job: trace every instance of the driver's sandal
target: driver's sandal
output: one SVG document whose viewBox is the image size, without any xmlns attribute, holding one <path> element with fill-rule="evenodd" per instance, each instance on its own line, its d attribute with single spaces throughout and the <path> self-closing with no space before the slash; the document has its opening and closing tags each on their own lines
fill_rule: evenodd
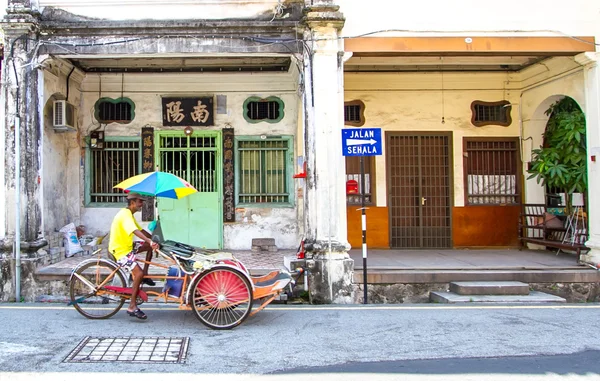
<svg viewBox="0 0 600 381">
<path fill-rule="evenodd" d="M 129 316 L 136 317 L 136 318 L 144 320 L 147 319 L 147 315 L 142 311 L 138 308 L 133 311 L 127 311 L 127 313 Z"/>
</svg>

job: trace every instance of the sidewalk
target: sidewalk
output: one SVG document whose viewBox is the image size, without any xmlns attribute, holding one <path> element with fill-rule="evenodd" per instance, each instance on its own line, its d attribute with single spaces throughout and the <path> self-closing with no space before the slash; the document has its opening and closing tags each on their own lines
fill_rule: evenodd
<svg viewBox="0 0 600 381">
<path fill-rule="evenodd" d="M 578 259 L 575 254 L 561 253 L 557 254 L 553 252 L 542 250 L 525 250 L 503 249 L 481 250 L 458 249 L 454 250 L 389 250 L 373 249 L 367 251 L 367 268 L 371 270 L 379 269 L 385 270 L 465 270 L 526 269 L 588 269 L 588 267 L 578 264 Z M 362 249 L 353 249 L 348 253 L 355 262 L 354 269 L 363 269 Z"/>
<path fill-rule="evenodd" d="M 561 253 L 557 254 L 547 251 L 522 250 L 524 251 L 502 249 L 494 250 L 387 250 L 376 249 L 368 250 L 367 267 L 370 272 L 397 270 L 439 271 L 456 270 L 460 271 L 507 270 L 539 270 L 543 271 L 572 270 L 582 270 L 590 271 L 589 267 L 578 264 L 576 255 Z M 296 256 L 296 250 L 280 250 L 276 252 L 254 252 L 249 251 L 229 251 L 246 266 L 253 275 L 262 274 L 274 269 L 280 269 L 283 265 L 285 256 Z M 94 257 L 92 256 L 75 256 L 37 270 L 36 274 L 42 280 L 59 280 L 69 276 L 73 268 L 83 261 Z M 354 249 L 349 252 L 350 257 L 355 261 L 354 267 L 357 272 L 363 269 L 362 250 Z M 151 267 L 151 273 L 160 272 L 165 270 Z M 167 263 L 162 260 L 158 263 Z"/>
<path fill-rule="evenodd" d="M 246 266 L 252 275 L 258 275 L 268 273 L 270 270 L 283 268 L 284 256 L 295 256 L 297 250 L 280 250 L 276 252 L 265 252 L 239 251 L 230 251 L 222 250 L 225 252 L 230 252 Z M 73 268 L 83 261 L 97 257 L 93 255 L 82 256 L 77 255 L 73 257 L 67 258 L 54 264 L 37 269 L 36 274 L 40 280 L 61 280 L 70 275 Z M 159 267 L 150 266 L 149 273 L 154 274 L 162 274 L 166 271 Z M 159 258 L 156 263 L 169 264 L 166 260 Z M 102 258 L 106 258 L 106 250 L 101 251 Z"/>
</svg>

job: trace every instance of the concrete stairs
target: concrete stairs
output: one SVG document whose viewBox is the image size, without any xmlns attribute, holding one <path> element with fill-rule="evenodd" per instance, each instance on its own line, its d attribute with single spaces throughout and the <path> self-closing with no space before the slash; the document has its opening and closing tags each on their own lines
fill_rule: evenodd
<svg viewBox="0 0 600 381">
<path fill-rule="evenodd" d="M 459 282 L 450 282 L 450 287 L 448 292 L 443 292 L 435 291 L 430 293 L 430 301 L 436 303 L 566 303 L 565 299 L 560 297 L 536 291 L 530 291 L 527 283 L 512 281 L 463 281 Z"/>
</svg>

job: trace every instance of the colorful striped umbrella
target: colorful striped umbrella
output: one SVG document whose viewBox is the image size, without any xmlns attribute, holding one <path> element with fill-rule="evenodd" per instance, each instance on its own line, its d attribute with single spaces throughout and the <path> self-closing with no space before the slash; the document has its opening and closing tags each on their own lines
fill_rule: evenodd
<svg viewBox="0 0 600 381">
<path fill-rule="evenodd" d="M 121 189 L 126 193 L 135 192 L 147 196 L 164 197 L 166 198 L 179 199 L 194 193 L 198 192 L 195 188 L 186 181 L 175 175 L 165 172 L 155 171 L 134 176 L 129 178 L 113 187 Z"/>
</svg>

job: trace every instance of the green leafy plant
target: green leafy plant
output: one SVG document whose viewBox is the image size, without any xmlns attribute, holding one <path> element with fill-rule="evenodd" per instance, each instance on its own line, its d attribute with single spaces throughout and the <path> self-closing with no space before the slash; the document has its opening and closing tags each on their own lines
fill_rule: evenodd
<svg viewBox="0 0 600 381">
<path fill-rule="evenodd" d="M 542 147 L 533 150 L 530 169 L 528 169 L 529 179 L 536 178 L 537 182 L 548 187 L 562 190 L 566 196 L 566 204 L 567 212 L 571 211 L 571 195 L 575 192 L 585 192 L 587 188 L 587 161 L 585 116 L 573 98 L 565 97 L 550 106 L 545 112 L 549 117 L 544 135 L 544 143 Z"/>
</svg>

